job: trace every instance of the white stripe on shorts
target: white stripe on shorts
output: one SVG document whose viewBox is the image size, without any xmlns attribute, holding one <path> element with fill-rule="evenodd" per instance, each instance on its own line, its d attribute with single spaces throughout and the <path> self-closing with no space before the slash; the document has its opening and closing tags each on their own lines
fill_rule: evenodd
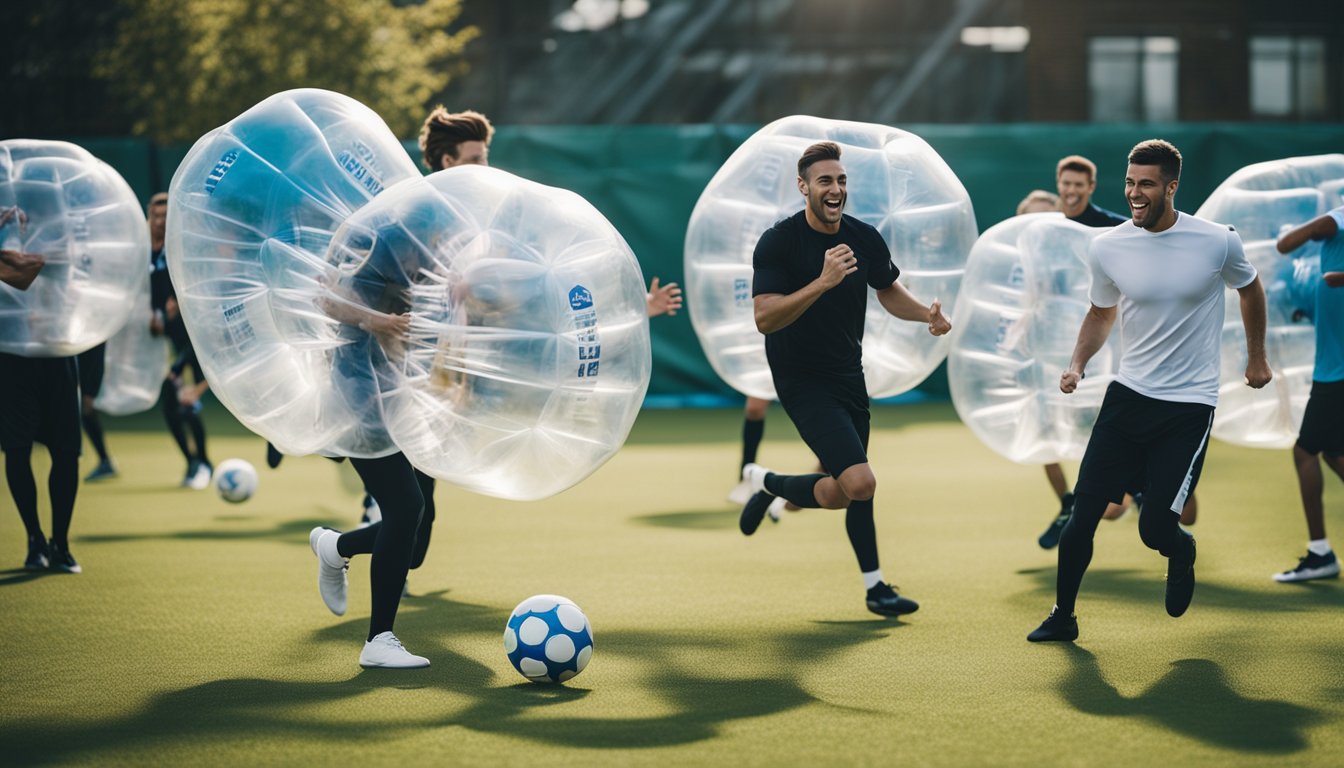
<svg viewBox="0 0 1344 768">
<path fill-rule="evenodd" d="M 1172 504 L 1171 511 L 1180 515 L 1190 491 L 1195 464 L 1205 447 L 1208 440 L 1213 419 L 1213 412 L 1211 412 L 1208 425 L 1205 433 L 1189 465 L 1181 487 Z"/>
</svg>

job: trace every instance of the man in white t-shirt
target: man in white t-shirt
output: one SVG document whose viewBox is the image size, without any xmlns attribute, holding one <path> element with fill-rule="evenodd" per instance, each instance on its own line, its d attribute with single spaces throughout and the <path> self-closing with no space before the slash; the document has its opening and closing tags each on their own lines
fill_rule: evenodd
<svg viewBox="0 0 1344 768">
<path fill-rule="evenodd" d="M 1056 605 L 1042 625 L 1028 636 L 1029 641 L 1072 641 L 1079 635 L 1074 602 L 1092 554 L 1094 533 L 1108 502 L 1118 502 L 1134 478 L 1144 477 L 1145 503 L 1138 522 L 1143 543 L 1167 557 L 1166 611 L 1175 618 L 1186 612 L 1194 592 L 1195 539 L 1178 526 L 1182 506 L 1195 487 L 1201 470 L 1218 393 L 1225 286 L 1238 290 L 1248 349 L 1246 384 L 1258 390 L 1272 379 L 1264 348 L 1266 312 L 1264 291 L 1254 268 L 1246 259 L 1240 238 L 1231 228 L 1179 212 L 1172 206 L 1181 171 L 1181 153 L 1165 140 L 1148 140 L 1131 150 L 1124 186 L 1132 219 L 1094 238 L 1089 251 L 1092 305 L 1082 325 L 1069 368 L 1061 376 L 1060 389 L 1071 394 L 1084 376 L 1086 364 L 1104 345 L 1118 313 L 1121 322 L 1122 354 L 1118 374 L 1109 387 L 1080 468 L 1073 514 L 1062 535 L 1059 550 Z"/>
</svg>

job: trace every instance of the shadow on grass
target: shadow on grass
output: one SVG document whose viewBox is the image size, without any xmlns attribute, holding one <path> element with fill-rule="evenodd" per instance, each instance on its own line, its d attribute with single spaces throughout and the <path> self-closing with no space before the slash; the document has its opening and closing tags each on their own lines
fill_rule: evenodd
<svg viewBox="0 0 1344 768">
<path fill-rule="evenodd" d="M 1058 684 L 1061 695 L 1068 704 L 1078 711 L 1097 716 L 1136 718 L 1210 745 L 1231 750 L 1278 754 L 1299 752 L 1310 747 L 1305 732 L 1323 720 L 1324 715 L 1316 710 L 1289 702 L 1247 698 L 1234 689 L 1220 665 L 1208 659 L 1185 659 L 1173 662 L 1170 671 L 1143 693 L 1133 697 L 1125 697 L 1105 679 L 1093 654 L 1073 644 L 1064 644 L 1058 648 L 1069 660 L 1070 671 Z"/>
<path fill-rule="evenodd" d="M 788 676 L 745 670 L 731 677 L 706 675 L 703 658 L 718 654 L 770 658 L 774 669 L 824 664 L 829 656 L 886 637 L 895 624 L 886 621 L 815 623 L 787 632 L 658 632 L 634 630 L 598 631 L 594 665 L 613 658 L 633 670 L 614 692 L 586 688 L 583 676 L 564 686 L 544 686 L 522 681 L 508 664 L 501 645 L 496 664 L 488 666 L 449 648 L 447 641 L 458 636 L 470 644 L 484 634 L 498 638 L 509 609 L 456 602 L 441 592 L 404 600 L 396 631 L 414 651 L 430 656 L 433 666 L 422 670 L 367 670 L 343 680 L 317 682 L 247 678 L 218 680 L 160 693 L 135 712 L 94 722 L 8 722 L 0 732 L 7 760 L 24 765 L 62 763 L 90 759 L 133 761 L 162 749 L 166 742 L 201 745 L 221 741 L 282 739 L 291 744 L 306 740 L 330 749 L 353 742 L 388 742 L 430 729 L 460 728 L 558 747 L 609 749 L 657 748 L 716 738 L 728 723 L 792 710 L 819 701 Z M 352 619 L 314 631 L 311 647 L 294 649 L 304 657 L 340 652 L 353 668 L 366 622 Z M 370 713 L 354 728 L 348 713 L 364 708 L 356 699 L 369 692 L 391 690 L 410 698 L 398 704 L 396 717 Z M 631 687 L 642 691 L 636 698 L 650 700 L 649 712 L 630 711 Z M 346 705 L 333 717 L 316 708 L 328 704 Z"/>
<path fill-rule="evenodd" d="M 737 528 L 739 512 L 725 508 L 716 510 L 669 512 L 646 515 L 633 518 L 633 522 L 643 525 L 668 528 L 703 530 L 725 530 Z"/>
<path fill-rule="evenodd" d="M 61 575 L 45 569 L 39 570 L 32 570 L 24 568 L 16 568 L 12 569 L 0 571 L 0 586 L 9 586 L 26 583 L 49 576 L 57 575 Z"/>
<path fill-rule="evenodd" d="M 263 528 L 183 530 L 147 533 L 103 534 L 86 535 L 74 537 L 74 542 L 95 544 L 155 540 L 192 540 L 215 541 L 270 539 L 301 541 L 307 547 L 307 536 L 313 527 L 329 524 L 331 518 L 290 520 Z"/>
<path fill-rule="evenodd" d="M 1256 613 L 1290 613 L 1344 607 L 1344 590 L 1325 585 L 1320 588 L 1299 589 L 1277 585 L 1273 588 L 1262 590 L 1248 589 L 1203 581 L 1197 581 L 1191 610 L 1205 607 Z M 1138 603 L 1162 604 L 1165 592 L 1164 566 L 1159 557 L 1152 570 L 1120 569 L 1091 569 L 1085 574 L 1080 593 L 1081 600 L 1096 596 Z M 1056 585 L 1056 567 L 1025 569 L 1016 573 L 1032 577 L 1036 584 L 1031 594 L 1032 601 L 1042 598 L 1053 599 Z"/>
</svg>

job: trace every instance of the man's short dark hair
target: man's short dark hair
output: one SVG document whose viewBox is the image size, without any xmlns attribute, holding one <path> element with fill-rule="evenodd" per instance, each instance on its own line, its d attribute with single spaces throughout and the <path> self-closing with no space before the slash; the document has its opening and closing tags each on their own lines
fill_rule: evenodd
<svg viewBox="0 0 1344 768">
<path fill-rule="evenodd" d="M 480 141 L 488 146 L 495 130 L 486 116 L 473 110 L 468 110 L 458 113 L 450 113 L 440 104 L 429 115 L 424 122 L 419 137 L 419 144 L 425 165 L 431 172 L 441 170 L 440 163 L 444 154 L 457 159 L 459 144 L 468 141 Z"/>
<path fill-rule="evenodd" d="M 812 165 L 823 160 L 839 160 L 841 156 L 841 148 L 834 142 L 825 141 L 813 144 L 806 149 L 798 161 L 798 174 L 800 178 L 806 179 L 806 171 Z"/>
<path fill-rule="evenodd" d="M 1056 175 L 1057 180 L 1064 171 L 1072 171 L 1084 173 L 1090 181 L 1095 181 L 1097 172 L 1095 164 L 1090 160 L 1080 155 L 1071 155 L 1061 159 L 1057 164 Z"/>
<path fill-rule="evenodd" d="M 1158 165 L 1163 181 L 1168 182 L 1179 179 L 1181 170 L 1182 158 L 1180 153 L 1175 146 L 1165 140 L 1157 139 L 1150 139 L 1139 143 L 1129 152 L 1128 163 L 1135 165 Z"/>
</svg>

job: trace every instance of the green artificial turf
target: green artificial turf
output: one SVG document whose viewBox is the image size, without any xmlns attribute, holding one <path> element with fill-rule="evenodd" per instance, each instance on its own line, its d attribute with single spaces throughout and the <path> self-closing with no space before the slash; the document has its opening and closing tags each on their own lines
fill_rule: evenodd
<svg viewBox="0 0 1344 768">
<path fill-rule="evenodd" d="M 259 466 L 258 495 L 240 506 L 176 486 L 184 467 L 167 435 L 140 422 L 109 422 L 120 478 L 81 488 L 71 540 L 84 574 L 34 576 L 22 571 L 23 533 L 7 492 L 0 503 L 0 764 L 175 765 L 1241 765 L 1340 765 L 1344 760 L 1344 586 L 1338 581 L 1286 587 L 1268 580 L 1302 554 L 1306 535 L 1288 453 L 1212 444 L 1200 488 L 1198 586 L 1191 611 L 1177 621 L 1163 612 L 1164 560 L 1140 543 L 1134 513 L 1101 527 L 1079 605 L 1082 636 L 1076 645 L 1032 645 L 1024 641 L 1053 603 L 1055 556 L 1034 543 L 1057 507 L 1039 468 L 1011 464 L 982 447 L 946 404 L 879 408 L 870 451 L 879 480 L 876 508 L 884 572 L 923 608 L 900 622 L 869 615 L 840 511 L 798 511 L 744 539 L 724 498 L 738 462 L 740 411 L 645 412 L 623 451 L 579 486 L 544 502 L 507 503 L 439 485 L 437 524 L 427 563 L 412 574 L 396 630 L 409 649 L 433 660 L 428 671 L 361 671 L 356 662 L 368 621 L 368 558 L 352 563 L 349 614 L 334 618 L 318 597 L 307 533 L 313 525 L 353 526 L 360 504 L 341 468 L 317 457 L 289 458 L 278 471 L 264 467 L 264 442 L 217 421 L 210 445 L 214 461 L 238 455 Z M 595 630 L 595 655 L 587 670 L 565 687 L 529 684 L 509 666 L 501 646 L 504 623 L 514 604 L 536 593 L 564 594 L 584 608 Z M 811 471 L 810 457 L 778 409 L 772 409 L 760 460 L 783 471 Z M 1344 538 L 1344 486 L 1327 478 L 1329 525 Z M 43 486 L 47 459 L 34 456 Z"/>
</svg>

